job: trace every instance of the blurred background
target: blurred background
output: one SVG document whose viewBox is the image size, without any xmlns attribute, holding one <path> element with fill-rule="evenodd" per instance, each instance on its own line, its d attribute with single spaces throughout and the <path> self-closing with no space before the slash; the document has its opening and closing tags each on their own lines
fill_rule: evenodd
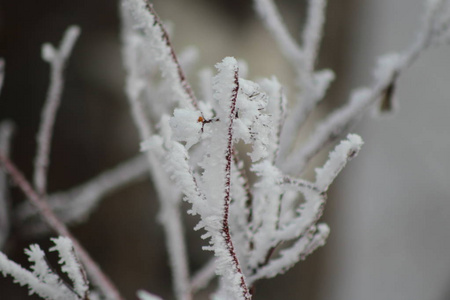
<svg viewBox="0 0 450 300">
<path fill-rule="evenodd" d="M 440 300 L 450 299 L 450 175 L 450 140 L 448 131 L 450 127 L 450 47 L 443 47 L 426 52 L 415 65 L 402 76 L 398 86 L 399 110 L 397 114 L 379 119 L 365 118 L 352 130 L 363 137 L 366 143 L 358 158 L 352 161 L 333 185 L 323 219 L 332 229 L 328 244 L 283 275 L 256 285 L 256 299 L 371 299 Z M 54 192 L 75 186 L 139 152 L 138 139 L 123 90 L 124 80 L 120 49 L 118 3 L 110 0 L 84 1 L 49 0 L 41 1 L 0 1 L 0 56 L 6 60 L 6 76 L 0 102 L 0 120 L 11 119 L 16 125 L 11 158 L 30 179 L 35 151 L 35 138 L 48 83 L 49 66 L 39 58 L 42 42 L 58 43 L 68 25 L 77 24 L 83 29 L 68 64 L 62 104 L 56 122 L 49 175 L 49 191 Z M 132 185 L 105 199 L 86 223 L 73 227 L 74 233 L 128 299 L 135 299 L 135 290 L 143 289 L 172 300 L 170 277 L 162 230 L 156 219 L 159 207 L 149 180 Z M 322 114 L 345 102 L 352 88 L 370 83 L 372 69 L 377 57 L 387 52 L 403 50 L 413 40 L 420 23 L 424 0 L 343 0 L 330 2 L 318 68 L 332 68 L 338 75 L 320 109 Z M 247 60 L 251 79 L 274 75 L 292 91 L 293 72 L 281 56 L 273 41 L 254 14 L 251 1 L 188 0 L 154 1 L 161 18 L 174 25 L 173 43 L 177 51 L 194 44 L 201 53 L 201 67 L 212 66 L 227 55 Z M 49 238 L 31 239 L 22 236 L 15 225 L 4 251 L 11 258 L 28 266 L 22 249 L 32 243 L 38 243 L 47 250 Z M 305 0 L 278 0 L 278 4 L 294 36 L 299 36 L 304 17 Z M 211 254 L 200 251 L 202 243 L 197 232 L 187 231 L 192 271 L 198 270 Z M 26 289 L 13 284 L 11 278 L 0 277 L 0 299 L 29 299 Z M 16 190 L 12 196 L 14 204 L 24 199 Z M 189 74 L 190 80 L 195 87 L 196 74 Z M 206 293 L 199 293 L 199 299 L 206 299 Z M 186 219 L 190 225 L 196 220 Z"/>
</svg>

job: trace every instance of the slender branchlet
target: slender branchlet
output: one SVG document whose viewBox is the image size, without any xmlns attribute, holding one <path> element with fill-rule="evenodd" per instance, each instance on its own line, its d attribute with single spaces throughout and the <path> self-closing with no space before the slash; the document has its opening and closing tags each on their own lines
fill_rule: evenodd
<svg viewBox="0 0 450 300">
<path fill-rule="evenodd" d="M 179 62 L 175 51 L 173 47 L 168 33 L 158 15 L 149 0 L 144 0 L 147 9 L 153 16 L 155 20 L 155 24 L 159 27 L 162 33 L 162 38 L 170 50 L 170 54 L 173 61 L 177 67 L 177 71 L 179 79 L 179 82 L 186 93 L 188 95 L 192 105 L 198 110 L 198 105 L 197 100 L 191 87 L 189 83 L 186 78 L 186 76 Z"/>
<path fill-rule="evenodd" d="M 72 188 L 66 191 L 57 192 L 49 195 L 47 200 L 49 205 L 61 221 L 67 224 L 71 224 L 78 223 L 86 219 L 89 215 L 104 197 L 141 180 L 148 178 L 147 156 L 143 155 L 139 155 L 128 160 L 109 170 L 105 171 L 81 185 Z M 23 229 L 24 234 L 43 234 L 48 232 L 49 228 L 45 226 L 41 226 L 42 223 L 40 219 L 35 217 L 39 214 L 34 207 L 29 202 L 25 202 L 16 209 L 16 215 L 20 221 L 27 225 Z"/>
<path fill-rule="evenodd" d="M 42 58 L 50 64 L 50 84 L 48 90 L 47 97 L 42 112 L 40 125 L 37 137 L 37 150 L 35 159 L 33 183 L 39 195 L 45 195 L 47 186 L 47 176 L 50 159 L 50 150 L 54 124 L 58 108 L 60 105 L 64 82 L 64 78 L 63 73 L 65 65 L 71 53 L 80 32 L 80 30 L 76 25 L 68 28 L 62 40 L 60 47 L 56 49 L 50 44 L 44 44 L 42 50 Z"/>
<path fill-rule="evenodd" d="M 193 274 L 191 282 L 191 289 L 193 293 L 194 293 L 208 286 L 208 285 L 216 276 L 216 272 L 215 274 L 216 267 L 215 258 L 213 258 L 208 261 L 202 268 L 195 273 Z"/>
<path fill-rule="evenodd" d="M 251 299 L 251 296 L 247 287 L 243 273 L 240 266 L 232 240 L 229 223 L 229 214 L 231 198 L 231 167 L 232 163 L 233 137 L 233 123 L 236 116 L 236 102 L 239 89 L 239 82 L 238 71 L 236 68 L 235 73 L 235 80 L 234 84 L 235 86 L 232 92 L 232 99 L 231 97 L 228 131 L 228 136 L 227 147 L 225 155 L 226 162 L 225 173 L 226 178 L 225 183 L 224 211 L 222 225 L 222 230 L 224 237 L 226 246 L 232 259 L 234 268 L 240 277 L 240 283 L 244 299 Z"/>
</svg>

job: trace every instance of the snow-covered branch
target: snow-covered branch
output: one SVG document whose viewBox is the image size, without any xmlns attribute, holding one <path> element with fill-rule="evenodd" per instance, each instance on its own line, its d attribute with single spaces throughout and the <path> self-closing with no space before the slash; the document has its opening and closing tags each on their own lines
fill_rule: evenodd
<svg viewBox="0 0 450 300">
<path fill-rule="evenodd" d="M 67 224 L 72 224 L 81 222 L 86 220 L 104 197 L 115 192 L 120 189 L 145 178 L 148 173 L 147 158 L 143 155 L 139 155 L 128 160 L 109 170 L 105 171 L 88 181 L 67 191 L 57 192 L 48 196 L 47 200 L 49 205 L 60 220 Z M 30 203 L 26 202 L 16 209 L 16 215 L 20 221 L 26 224 L 23 229 L 24 234 L 33 234 L 34 235 L 48 233 L 49 229 L 40 219 L 36 210 Z"/>
<path fill-rule="evenodd" d="M 288 115 L 280 135 L 280 143 L 279 154 L 277 160 L 278 166 L 282 163 L 295 144 L 297 134 L 309 115 L 314 109 L 319 101 L 322 100 L 331 82 L 334 78 L 334 73 L 330 70 L 315 71 L 314 66 L 318 55 L 325 18 L 326 0 L 312 0 L 308 1 L 308 10 L 307 17 L 303 31 L 301 45 L 294 40 L 289 33 L 275 4 L 272 0 L 255 0 L 255 4 L 256 10 L 273 37 L 278 43 L 279 47 L 293 67 L 297 77 L 298 92 L 295 98 L 293 111 Z"/>
<path fill-rule="evenodd" d="M 133 0 L 122 2 L 122 15 L 123 29 L 122 36 L 124 44 L 123 56 L 126 69 L 128 74 L 126 90 L 134 121 L 140 136 L 141 140 L 148 140 L 153 132 L 154 125 L 146 112 L 145 102 L 151 103 L 152 98 L 146 98 L 145 86 L 155 61 L 169 84 L 170 88 L 163 84 L 161 90 L 165 92 L 166 102 L 159 106 L 161 113 L 167 113 L 175 102 L 181 107 L 195 107 L 197 103 L 191 88 L 187 82 L 174 50 L 171 45 L 167 31 L 151 5 L 148 1 Z M 161 175 L 162 164 L 153 153 L 148 153 L 147 157 L 150 174 L 155 186 L 161 206 L 159 218 L 165 232 L 167 249 L 172 270 L 174 288 L 177 299 L 182 300 L 187 300 L 191 299 L 189 270 L 180 209 L 180 200 L 181 196 L 178 189 L 173 189 L 171 182 L 167 175 Z M 142 35 L 136 32 L 136 27 L 145 34 Z"/>
<path fill-rule="evenodd" d="M 47 202 L 43 200 L 39 196 L 22 174 L 8 158 L 1 154 L 0 155 L 0 161 L 14 181 L 31 203 L 36 207 L 47 224 L 49 226 L 57 233 L 62 236 L 70 239 L 74 247 L 85 267 L 88 274 L 95 285 L 99 287 L 107 298 L 116 299 L 122 299 L 122 298 L 116 288 L 105 274 L 101 270 L 99 267 L 70 232 L 66 226 L 56 216 L 50 208 Z"/>
<path fill-rule="evenodd" d="M 61 271 L 67 274 L 68 278 L 71 280 L 71 284 L 66 283 L 62 277 L 49 266 L 44 251 L 37 245 L 31 245 L 25 252 L 29 258 L 29 260 L 32 264 L 31 271 L 25 269 L 16 263 L 8 259 L 4 253 L 0 252 L 0 270 L 4 276 L 11 275 L 15 281 L 21 285 L 27 285 L 29 288 L 29 295 L 36 294 L 45 299 L 58 300 L 85 300 L 89 299 L 89 285 L 83 268 L 79 262 L 75 253 L 74 248 L 70 239 L 65 237 L 59 237 L 52 240 L 55 245 L 50 251 L 57 251 L 60 257 Z"/>
<path fill-rule="evenodd" d="M 255 9 L 295 72 L 297 89 L 291 103 L 282 85 L 275 77 L 254 81 L 248 80 L 246 63 L 228 56 L 216 65 L 216 75 L 209 67 L 199 72 L 199 100 L 185 75 L 195 71 L 199 56 L 196 48 L 189 48 L 178 57 L 175 52 L 168 31 L 149 0 L 121 0 L 123 55 L 126 77 L 125 91 L 144 155 L 138 156 L 115 167 L 74 188 L 49 195 L 46 187 L 53 127 L 63 88 L 63 69 L 79 34 L 77 26 L 68 29 L 58 49 L 48 44 L 43 45 L 42 56 L 51 66 L 50 86 L 42 114 L 39 130 L 32 186 L 12 162 L 8 153 L 11 130 L 9 123 L 0 123 L 0 160 L 7 172 L 0 171 L 0 249 L 4 244 L 10 230 L 7 173 L 31 202 L 15 206 L 17 219 L 24 224 L 22 230 L 36 235 L 51 230 L 62 236 L 53 240 L 55 246 L 49 250 L 59 252 L 60 271 L 67 275 L 68 283 L 50 267 L 41 248 L 33 244 L 26 252 L 32 265 L 30 272 L 0 253 L 0 271 L 15 278 L 19 284 L 29 286 L 31 292 L 47 299 L 91 299 L 95 297 L 89 290 L 88 278 L 107 299 L 123 299 L 116 288 L 70 232 L 66 225 L 84 220 L 104 196 L 143 178 L 148 171 L 161 205 L 158 219 L 164 229 L 175 298 L 179 300 L 190 300 L 217 275 L 219 284 L 213 298 L 218 299 L 252 299 L 253 287 L 258 280 L 282 274 L 325 243 L 330 231 L 327 225 L 320 222 L 327 199 L 327 191 L 349 160 L 357 155 L 363 143 L 362 138 L 347 131 L 378 102 L 381 110 L 390 110 L 398 79 L 428 47 L 450 42 L 450 0 L 427 0 L 423 23 L 414 42 L 404 52 L 382 56 L 377 63 L 372 84 L 351 93 L 348 103 L 321 120 L 304 143 L 298 143 L 297 138 L 308 117 L 324 97 L 335 76 L 332 70 L 315 70 L 325 23 L 326 0 L 309 0 L 301 38 L 297 41 L 289 32 L 273 0 L 254 0 Z M 190 206 L 188 213 L 197 216 L 198 222 L 193 230 L 201 230 L 208 245 L 202 248 L 214 252 L 214 258 L 191 277 L 181 207 L 182 199 Z M 342 137 L 322 167 L 315 168 L 315 180 L 300 178 L 314 156 Z M 140 300 L 156 300 L 161 298 L 145 291 L 137 291 Z M 3 83 L 4 62 L 0 59 L 0 90 Z"/>
</svg>

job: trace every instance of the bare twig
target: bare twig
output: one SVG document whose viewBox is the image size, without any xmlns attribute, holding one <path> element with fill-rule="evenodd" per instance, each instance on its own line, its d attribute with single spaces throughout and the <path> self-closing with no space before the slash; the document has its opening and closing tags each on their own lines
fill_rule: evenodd
<svg viewBox="0 0 450 300">
<path fill-rule="evenodd" d="M 63 71 L 67 60 L 72 50 L 80 31 L 77 26 L 72 26 L 67 29 L 60 46 L 59 49 L 54 49 L 52 45 L 48 44 L 44 44 L 42 52 L 43 59 L 50 63 L 51 69 L 50 83 L 46 101 L 42 113 L 40 127 L 37 136 L 37 150 L 35 160 L 33 183 L 39 195 L 46 195 L 47 175 L 50 158 L 50 150 L 53 126 L 55 121 L 57 110 L 60 104 L 64 82 Z"/>
<path fill-rule="evenodd" d="M 117 289 L 107 276 L 102 272 L 100 268 L 78 241 L 71 233 L 65 225 L 56 216 L 50 208 L 46 201 L 43 201 L 23 175 L 9 159 L 2 154 L 0 154 L 0 160 L 12 178 L 18 186 L 27 197 L 37 208 L 47 224 L 58 234 L 62 236 L 65 236 L 71 239 L 74 247 L 84 265 L 94 284 L 99 287 L 108 299 L 123 299 Z"/>
</svg>

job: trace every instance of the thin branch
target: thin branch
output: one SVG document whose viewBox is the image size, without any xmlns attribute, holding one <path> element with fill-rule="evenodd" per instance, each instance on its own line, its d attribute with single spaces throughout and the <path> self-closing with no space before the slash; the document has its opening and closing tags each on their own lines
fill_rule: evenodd
<svg viewBox="0 0 450 300">
<path fill-rule="evenodd" d="M 46 194 L 47 180 L 47 175 L 50 158 L 50 150 L 53 127 L 55 121 L 57 110 L 60 104 L 64 82 L 63 71 L 67 60 L 79 35 L 80 29 L 76 26 L 71 26 L 66 31 L 59 49 L 55 49 L 49 44 L 44 44 L 42 56 L 50 64 L 51 68 L 50 84 L 44 107 L 42 111 L 40 127 L 37 136 L 37 150 L 35 160 L 33 182 L 38 194 L 42 196 Z"/>
<path fill-rule="evenodd" d="M 189 282 L 189 271 L 185 241 L 183 234 L 183 228 L 180 214 L 179 213 L 179 201 L 180 195 L 174 191 L 167 176 L 161 176 L 161 162 L 149 151 L 147 157 L 150 174 L 161 206 L 160 219 L 166 235 L 166 246 L 169 254 L 169 258 L 172 272 L 174 289 L 178 300 L 187 300 L 191 299 L 191 294 Z M 146 140 L 150 138 L 151 130 L 150 124 L 146 118 L 143 112 L 139 107 L 140 103 L 139 100 L 128 97 L 132 110 L 136 126 L 140 134 L 141 140 Z M 173 191 L 168 194 L 167 191 Z"/>
<path fill-rule="evenodd" d="M 160 220 L 166 234 L 166 246 L 168 250 L 170 263 L 173 279 L 173 284 L 177 299 L 182 300 L 187 300 L 191 299 L 191 295 L 189 283 L 189 269 L 187 259 L 187 252 L 183 235 L 183 228 L 179 212 L 179 201 L 180 195 L 174 192 L 173 187 L 170 186 L 170 180 L 165 176 L 161 176 L 161 163 L 150 151 L 146 156 L 151 177 L 154 184 L 161 207 L 160 215 L 165 217 Z M 146 115 L 139 97 L 143 89 L 143 85 L 139 85 L 138 91 L 133 81 L 138 80 L 139 76 L 136 67 L 137 61 L 130 62 L 127 66 L 129 74 L 127 80 L 127 96 L 131 109 L 133 119 L 141 140 L 144 141 L 149 139 L 153 133 L 153 129 L 151 124 Z M 173 193 L 167 194 L 168 189 Z"/>
<path fill-rule="evenodd" d="M 276 132 L 277 146 L 274 153 L 273 152 L 272 164 L 275 164 L 278 160 L 281 154 L 280 151 L 281 136 L 282 132 L 285 122 L 287 111 L 287 99 L 283 88 L 281 86 L 279 92 L 280 96 L 279 103 L 279 118 L 277 124 L 276 123 L 277 128 Z"/>
<path fill-rule="evenodd" d="M 153 7 L 149 0 L 144 0 L 147 10 L 154 16 L 155 22 L 159 27 L 162 33 L 162 38 L 165 42 L 167 46 L 170 50 L 171 57 L 173 61 L 177 67 L 177 71 L 180 83 L 182 87 L 186 93 L 189 97 L 192 105 L 198 110 L 198 105 L 197 100 L 191 87 L 189 83 L 186 79 L 185 74 L 178 60 L 177 56 L 170 40 L 170 38 L 162 22 Z"/>
<path fill-rule="evenodd" d="M 280 49 L 285 57 L 292 63 L 297 67 L 301 63 L 303 62 L 304 58 L 303 50 L 299 46 L 289 32 L 276 6 L 272 0 L 255 0 L 254 2 L 256 10 L 263 22 L 266 27 L 270 32 L 278 44 Z"/>
<path fill-rule="evenodd" d="M 320 42 L 322 39 L 322 34 L 325 21 L 325 13 L 327 2 L 327 0 L 309 0 L 308 5 L 307 18 L 302 38 L 303 44 L 305 71 L 309 73 L 314 71 L 314 66 L 319 50 Z"/>
<path fill-rule="evenodd" d="M 231 237 L 229 225 L 229 211 L 231 199 L 230 195 L 231 189 L 231 167 L 232 163 L 233 133 L 233 122 L 236 117 L 236 102 L 239 89 L 239 84 L 238 71 L 236 66 L 234 80 L 235 87 L 232 92 L 228 129 L 228 142 L 225 157 L 226 161 L 225 174 L 225 186 L 224 209 L 222 224 L 222 230 L 225 243 L 236 272 L 239 274 L 240 280 L 240 285 L 242 289 L 244 299 L 252 299 L 248 288 L 245 282 L 245 279 L 238 260 Z"/>
<path fill-rule="evenodd" d="M 7 171 L 18 186 L 27 197 L 37 208 L 47 224 L 59 235 L 69 237 L 72 241 L 73 245 L 85 267 L 87 272 L 91 277 L 94 284 L 99 287 L 108 299 L 123 299 L 117 289 L 107 276 L 103 273 L 99 267 L 68 229 L 56 216 L 50 208 L 46 201 L 43 201 L 23 175 L 9 159 L 2 154 L 0 154 L 0 162 L 3 164 Z"/>
<path fill-rule="evenodd" d="M 285 176 L 281 179 L 280 184 L 290 186 L 296 187 L 297 189 L 301 188 L 303 189 L 310 190 L 317 193 L 323 191 L 319 191 L 317 187 L 314 184 L 314 183 L 301 179 L 293 178 L 289 176 Z"/>
<path fill-rule="evenodd" d="M 431 7 L 427 12 L 426 17 L 418 36 L 411 45 L 404 52 L 393 59 L 388 66 L 379 66 L 382 70 L 375 69 L 382 76 L 376 76 L 372 84 L 372 88 L 357 90 L 351 97 L 349 102 L 341 108 L 336 110 L 317 126 L 315 131 L 311 134 L 309 139 L 303 147 L 289 156 L 282 165 L 282 170 L 287 173 L 292 174 L 300 174 L 308 163 L 319 151 L 345 134 L 354 123 L 362 117 L 369 107 L 382 98 L 403 72 L 416 61 L 422 52 L 432 45 L 434 32 L 433 29 L 433 21 L 436 13 Z"/>
<path fill-rule="evenodd" d="M 67 191 L 56 193 L 49 195 L 47 201 L 51 208 L 60 219 L 62 221 L 67 224 L 79 222 L 85 219 L 106 195 L 108 195 L 137 181 L 144 179 L 148 173 L 147 159 L 145 155 L 139 155 L 128 160 L 109 170 L 103 172 L 99 175 L 88 181 Z M 36 216 L 37 212 L 31 204 L 26 202 L 16 210 L 17 217 L 23 222 Z M 33 234 L 46 232 L 49 228 L 44 228 L 33 222 L 24 228 L 24 232 L 32 232 Z"/>
<path fill-rule="evenodd" d="M 293 266 L 300 260 L 303 260 L 310 254 L 319 247 L 324 245 L 329 233 L 329 229 L 327 225 L 323 224 L 318 224 L 317 229 L 315 225 L 308 229 L 308 234 L 299 239 L 289 248 L 281 250 L 279 257 L 271 260 L 265 265 L 258 269 L 256 273 L 249 278 L 249 282 L 253 283 L 257 280 L 263 278 L 271 278 L 283 273 Z"/>
<path fill-rule="evenodd" d="M 275 4 L 272 0 L 255 0 L 256 9 L 264 23 L 271 33 L 273 37 L 278 43 L 280 49 L 284 54 L 288 61 L 290 61 L 297 76 L 299 90 L 295 100 L 294 109 L 289 115 L 284 125 L 280 135 L 280 145 L 277 158 L 277 165 L 281 165 L 292 149 L 297 139 L 292 137 L 298 136 L 298 132 L 305 122 L 307 118 L 314 109 L 319 101 L 324 97 L 326 89 L 335 76 L 331 71 L 314 72 L 314 65 L 318 54 L 325 17 L 326 0 L 309 0 L 307 18 L 303 32 L 302 41 L 303 45 L 301 46 L 290 36 L 289 32 L 284 23 Z"/>
</svg>

